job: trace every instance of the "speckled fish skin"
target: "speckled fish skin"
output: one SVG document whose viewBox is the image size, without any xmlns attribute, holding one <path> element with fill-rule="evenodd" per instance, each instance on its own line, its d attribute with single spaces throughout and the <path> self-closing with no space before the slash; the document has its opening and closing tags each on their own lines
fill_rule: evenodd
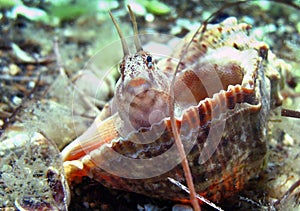
<svg viewBox="0 0 300 211">
<path fill-rule="evenodd" d="M 202 34 L 200 29 L 193 41 L 179 68 L 177 82 L 183 82 L 188 86 L 193 82 L 186 78 L 185 72 L 191 72 L 199 74 L 206 70 L 214 70 L 221 79 L 223 89 L 213 93 L 206 93 L 194 104 L 188 100 L 180 105 L 180 114 L 177 118 L 177 125 L 180 130 L 183 144 L 195 141 L 191 150 L 187 155 L 195 186 L 196 192 L 215 202 L 219 202 L 243 189 L 248 180 L 257 176 L 263 168 L 267 151 L 266 140 L 268 119 L 273 105 L 280 105 L 280 97 L 278 83 L 280 74 L 273 63 L 275 57 L 271 57 L 267 45 L 248 36 L 249 25 L 243 23 L 238 24 L 236 18 L 230 18 L 219 24 L 212 25 Z M 154 197 L 183 201 L 189 199 L 188 195 L 170 182 L 167 178 L 171 177 L 185 185 L 185 177 L 180 163 L 169 171 L 156 177 L 140 179 L 130 179 L 112 174 L 100 168 L 98 164 L 105 165 L 125 175 L 134 173 L 138 178 L 144 168 L 138 162 L 132 165 L 124 165 L 122 158 L 115 159 L 107 153 L 112 149 L 126 158 L 141 159 L 149 159 L 163 154 L 174 145 L 174 140 L 170 120 L 166 118 L 150 127 L 144 127 L 129 134 L 124 138 L 116 129 L 126 125 L 117 111 L 103 121 L 95 120 L 97 127 L 97 136 L 88 141 L 84 141 L 84 135 L 62 152 L 65 163 L 65 169 L 69 180 L 83 176 L 88 176 L 108 187 L 134 192 Z M 140 131 L 149 131 L 154 134 L 162 127 L 166 127 L 163 132 L 153 143 L 139 144 L 132 140 L 141 139 Z M 174 71 L 177 65 L 173 60 L 167 59 L 159 62 L 157 71 L 163 71 L 168 75 Z M 225 126 L 220 140 L 211 139 L 211 144 L 207 140 L 210 129 L 217 126 L 223 122 Z M 174 50 L 173 57 L 178 58 L 182 56 L 192 35 L 188 35 Z M 240 83 L 227 84 L 236 77 L 231 75 L 227 79 L 223 69 L 232 71 L 239 70 L 243 77 Z M 201 80 L 192 85 L 192 93 L 204 92 L 196 89 L 202 85 Z M 77 160 L 83 166 L 76 168 L 68 162 Z M 175 93 L 185 91 L 175 83 Z M 196 140 L 189 140 L 192 133 L 196 135 Z M 153 168 L 159 168 L 165 164 L 158 163 Z M 178 98 L 179 102 L 186 99 Z M 209 155 L 206 160 L 204 154 Z M 135 169 L 141 169 L 140 173 Z M 146 170 L 151 172 L 151 168 Z"/>
</svg>

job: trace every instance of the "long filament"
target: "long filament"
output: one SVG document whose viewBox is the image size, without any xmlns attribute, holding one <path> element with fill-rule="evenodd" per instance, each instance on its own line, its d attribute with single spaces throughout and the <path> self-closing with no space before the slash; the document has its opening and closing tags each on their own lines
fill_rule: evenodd
<svg viewBox="0 0 300 211">
<path fill-rule="evenodd" d="M 131 5 L 127 5 L 131 19 L 133 25 L 134 33 L 134 41 L 136 48 L 137 52 L 141 51 L 142 50 L 142 46 L 140 40 L 138 36 L 138 29 L 136 19 L 134 14 L 130 6 Z"/>
<path fill-rule="evenodd" d="M 124 55 L 125 56 L 129 55 L 129 51 L 128 44 L 127 44 L 123 34 L 117 22 L 110 11 L 109 10 L 109 14 L 118 32 L 120 39 L 121 39 L 122 47 Z"/>
</svg>

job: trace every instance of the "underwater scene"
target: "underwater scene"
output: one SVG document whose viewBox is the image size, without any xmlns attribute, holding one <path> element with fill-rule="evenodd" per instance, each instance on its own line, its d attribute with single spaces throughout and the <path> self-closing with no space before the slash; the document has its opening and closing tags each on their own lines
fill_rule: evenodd
<svg viewBox="0 0 300 211">
<path fill-rule="evenodd" d="M 144 211 L 239 210 L 300 210 L 300 0 L 243 1 L 151 0 L 0 0 L 0 210 L 133 210 Z"/>
</svg>

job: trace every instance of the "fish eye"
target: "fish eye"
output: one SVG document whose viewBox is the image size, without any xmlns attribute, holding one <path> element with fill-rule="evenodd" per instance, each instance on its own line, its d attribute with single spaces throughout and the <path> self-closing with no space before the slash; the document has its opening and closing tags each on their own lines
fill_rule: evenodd
<svg viewBox="0 0 300 211">
<path fill-rule="evenodd" d="M 146 59 L 148 68 L 152 68 L 153 66 L 152 61 L 152 57 L 151 56 L 147 56 L 147 58 Z"/>
<path fill-rule="evenodd" d="M 148 62 L 152 62 L 152 57 L 151 56 L 147 56 L 146 61 Z"/>
</svg>

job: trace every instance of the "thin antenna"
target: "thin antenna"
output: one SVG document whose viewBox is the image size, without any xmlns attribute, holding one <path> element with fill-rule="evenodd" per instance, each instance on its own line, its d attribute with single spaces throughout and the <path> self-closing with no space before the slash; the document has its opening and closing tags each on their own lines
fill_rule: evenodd
<svg viewBox="0 0 300 211">
<path fill-rule="evenodd" d="M 131 19 L 133 25 L 134 31 L 134 41 L 136 48 L 137 52 L 141 51 L 142 49 L 143 51 L 142 47 L 138 34 L 138 29 L 136 19 L 134 14 L 130 6 L 131 5 L 127 5 Z"/>
<path fill-rule="evenodd" d="M 117 22 L 110 11 L 109 10 L 109 14 L 118 32 L 120 39 L 121 39 L 122 47 L 124 55 L 125 56 L 129 55 L 129 49 L 125 39 L 121 30 Z"/>
</svg>

